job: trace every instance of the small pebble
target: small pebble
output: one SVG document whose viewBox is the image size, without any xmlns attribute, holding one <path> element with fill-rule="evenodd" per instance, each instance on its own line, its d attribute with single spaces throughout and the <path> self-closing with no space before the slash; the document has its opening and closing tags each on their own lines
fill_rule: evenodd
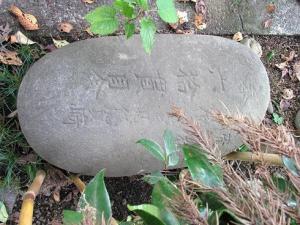
<svg viewBox="0 0 300 225">
<path fill-rule="evenodd" d="M 295 120 L 295 126 L 298 132 L 300 132 L 300 110 L 299 110 L 296 115 Z"/>
</svg>

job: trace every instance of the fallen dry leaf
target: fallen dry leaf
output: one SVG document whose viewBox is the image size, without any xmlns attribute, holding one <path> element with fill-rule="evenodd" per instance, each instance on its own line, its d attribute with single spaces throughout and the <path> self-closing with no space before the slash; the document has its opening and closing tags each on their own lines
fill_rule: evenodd
<svg viewBox="0 0 300 225">
<path fill-rule="evenodd" d="M 243 36 L 241 32 L 236 32 L 238 33 L 235 33 L 232 39 L 239 42 L 239 41 L 243 40 Z"/>
<path fill-rule="evenodd" d="M 186 11 L 177 11 L 177 15 L 179 19 L 179 23 L 182 24 L 188 22 L 188 18 L 187 13 Z"/>
<path fill-rule="evenodd" d="M 70 184 L 70 182 L 67 177 L 66 177 L 62 171 L 51 166 L 48 166 L 47 173 L 47 175 L 41 188 L 40 193 L 44 195 L 49 196 L 55 192 L 60 191 L 62 187 L 66 186 L 66 185 Z"/>
<path fill-rule="evenodd" d="M 264 21 L 263 24 L 263 28 L 265 28 L 266 29 L 271 27 L 272 25 L 272 19 L 268 19 Z"/>
<path fill-rule="evenodd" d="M 293 74 L 298 80 L 299 82 L 300 80 L 300 60 L 296 62 L 295 63 L 293 66 Z"/>
<path fill-rule="evenodd" d="M 17 114 L 17 110 L 16 110 L 12 112 L 6 117 L 8 118 L 12 118 L 16 116 Z"/>
<path fill-rule="evenodd" d="M 17 32 L 13 35 L 11 35 L 10 40 L 11 43 L 16 43 L 29 45 L 37 43 L 33 41 L 28 38 L 20 31 Z"/>
<path fill-rule="evenodd" d="M 55 201 L 56 202 L 60 202 L 60 187 L 59 189 L 55 189 L 53 192 L 53 198 Z"/>
<path fill-rule="evenodd" d="M 91 4 L 95 2 L 95 0 L 82 0 L 82 2 L 89 4 Z"/>
<path fill-rule="evenodd" d="M 281 70 L 285 69 L 287 67 L 288 63 L 287 61 L 277 64 L 275 64 L 276 67 Z"/>
<path fill-rule="evenodd" d="M 0 43 L 8 40 L 10 32 L 12 31 L 8 23 L 4 24 L 6 25 L 1 25 L 0 28 Z"/>
<path fill-rule="evenodd" d="M 73 28 L 73 25 L 67 22 L 61 22 L 63 23 L 59 23 L 57 27 L 57 29 L 61 32 L 70 33 Z"/>
<path fill-rule="evenodd" d="M 199 14 L 201 15 L 195 15 L 194 22 L 195 25 L 197 29 L 202 30 L 206 28 L 206 22 L 205 24 L 203 15 Z"/>
<path fill-rule="evenodd" d="M 28 164 L 26 163 L 31 163 L 36 162 L 38 158 L 37 154 L 33 153 L 28 153 L 30 154 L 20 156 L 18 160 L 17 161 L 18 164 L 23 165 Z"/>
<path fill-rule="evenodd" d="M 284 99 L 283 98 L 280 102 L 280 109 L 283 111 L 287 111 L 291 105 L 289 101 Z"/>
<path fill-rule="evenodd" d="M 0 62 L 4 64 L 11 65 L 21 66 L 23 63 L 21 59 L 17 56 L 18 53 L 14 51 L 0 51 Z"/>
<path fill-rule="evenodd" d="M 37 30 L 39 29 L 38 22 L 35 16 L 32 15 L 27 13 L 23 13 L 21 9 L 14 5 L 12 5 L 9 10 L 10 12 L 16 16 L 19 22 L 24 28 L 26 30 Z"/>
<path fill-rule="evenodd" d="M 285 55 L 281 55 L 281 58 L 286 61 L 289 62 L 293 60 L 296 55 L 296 52 L 294 51 L 290 51 L 289 54 L 290 55 L 286 57 Z"/>
<path fill-rule="evenodd" d="M 54 44 L 56 48 L 61 48 L 69 44 L 70 43 L 65 40 L 56 40 L 52 38 Z"/>
<path fill-rule="evenodd" d="M 292 89 L 287 89 L 289 88 L 283 90 L 283 98 L 287 100 L 289 100 L 293 98 L 294 97 L 294 93 Z"/>
<path fill-rule="evenodd" d="M 84 31 L 88 33 L 90 36 L 94 36 L 94 35 L 91 31 L 89 26 L 88 29 L 87 27 Z"/>
<path fill-rule="evenodd" d="M 276 7 L 274 3 L 269 3 L 266 7 L 267 12 L 270 13 L 274 13 L 276 9 Z"/>
</svg>

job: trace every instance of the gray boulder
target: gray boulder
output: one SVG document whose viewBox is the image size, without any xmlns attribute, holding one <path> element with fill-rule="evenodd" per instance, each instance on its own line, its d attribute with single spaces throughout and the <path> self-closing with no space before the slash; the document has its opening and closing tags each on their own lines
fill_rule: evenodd
<svg viewBox="0 0 300 225">
<path fill-rule="evenodd" d="M 148 138 L 160 142 L 164 129 L 168 128 L 176 134 L 179 143 L 183 142 L 186 138 L 178 121 L 168 116 L 171 106 L 175 105 L 182 108 L 212 134 L 222 150 L 222 155 L 230 152 L 241 144 L 240 137 L 215 123 L 210 117 L 210 110 L 220 110 L 226 113 L 235 114 L 239 113 L 252 118 L 259 122 L 263 119 L 270 100 L 270 91 L 268 78 L 264 67 L 257 55 L 245 46 L 230 40 L 214 36 L 182 35 L 157 35 L 155 46 L 151 55 L 145 54 L 138 35 L 127 41 L 124 37 L 105 37 L 76 42 L 46 55 L 32 66 L 22 81 L 18 96 L 18 114 L 22 130 L 29 143 L 40 156 L 54 165 L 76 173 L 92 175 L 102 168 L 107 168 L 107 176 L 124 176 L 157 170 L 162 167 L 161 163 L 134 142 L 142 138 Z"/>
</svg>

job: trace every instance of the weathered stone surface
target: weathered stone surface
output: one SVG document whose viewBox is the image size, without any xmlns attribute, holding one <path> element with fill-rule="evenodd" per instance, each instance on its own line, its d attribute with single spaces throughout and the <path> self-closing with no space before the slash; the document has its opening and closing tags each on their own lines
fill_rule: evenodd
<svg viewBox="0 0 300 225">
<path fill-rule="evenodd" d="M 296 115 L 295 120 L 295 126 L 297 130 L 298 133 L 300 133 L 300 110 L 299 110 Z"/>
<path fill-rule="evenodd" d="M 263 118 L 270 100 L 269 93 L 269 83 L 265 69 L 259 58 L 248 47 L 230 40 L 214 36 L 196 35 L 183 36 L 179 35 L 157 35 L 155 46 L 151 55 L 147 55 L 142 48 L 138 35 L 127 41 L 122 37 L 106 37 L 76 42 L 46 55 L 32 66 L 22 82 L 18 97 L 18 114 L 22 129 L 30 145 L 45 159 L 55 165 L 71 171 L 86 174 L 94 174 L 102 168 L 107 168 L 107 176 L 120 176 L 136 174 L 141 171 L 151 171 L 159 169 L 161 164 L 135 142 L 142 138 L 149 138 L 160 142 L 164 129 L 168 128 L 174 131 L 180 138 L 184 138 L 182 130 L 178 122 L 167 115 L 172 105 L 182 107 L 205 127 L 211 131 L 222 148 L 224 154 L 240 145 L 239 137 L 218 125 L 210 119 L 210 110 L 219 110 L 235 114 L 239 112 L 259 121 Z"/>
<path fill-rule="evenodd" d="M 205 34 L 215 34 L 220 35 L 229 34 L 233 34 L 239 31 L 251 34 L 268 34 L 291 35 L 300 35 L 299 19 L 300 11 L 300 4 L 298 0 L 280 0 L 276 1 L 276 9 L 273 14 L 267 13 L 266 6 L 271 2 L 268 0 L 246 0 L 206 0 L 205 2 L 207 7 L 208 15 L 207 29 L 199 32 Z M 43 36 L 54 36 L 60 34 L 56 28 L 59 23 L 67 21 L 71 23 L 75 26 L 73 33 L 77 35 L 82 32 L 88 26 L 84 20 L 84 15 L 89 11 L 103 4 L 111 4 L 114 0 L 97 0 L 92 4 L 85 4 L 79 0 L 60 1 L 60 0 L 4 0 L 0 2 L 0 23 L 8 22 L 16 30 L 20 29 L 17 20 L 11 15 L 7 11 L 11 4 L 15 4 L 23 9 L 24 11 L 35 15 L 38 19 L 41 29 L 37 31 L 27 32 L 27 36 L 34 36 L 38 35 Z M 194 7 L 194 3 L 181 3 L 177 2 L 176 6 L 178 10 L 187 11 L 191 26 L 195 14 Z M 160 31 L 164 31 L 169 30 L 169 26 L 160 20 L 155 12 L 154 18 Z M 261 24 L 268 19 L 272 19 L 272 27 L 265 29 Z M 150 0 L 154 8 L 155 0 Z M 60 35 L 66 35 L 61 32 Z"/>
</svg>

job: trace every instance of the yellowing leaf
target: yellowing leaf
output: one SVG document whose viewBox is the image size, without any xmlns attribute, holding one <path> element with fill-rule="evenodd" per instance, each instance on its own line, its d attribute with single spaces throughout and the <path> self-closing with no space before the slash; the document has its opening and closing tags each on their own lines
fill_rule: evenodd
<svg viewBox="0 0 300 225">
<path fill-rule="evenodd" d="M 22 12 L 22 10 L 17 7 L 18 6 L 12 5 L 9 10 L 10 12 L 16 16 L 19 22 L 24 28 L 26 30 L 37 30 L 39 29 L 38 22 L 35 16 L 32 15 L 27 13 Z"/>
<path fill-rule="evenodd" d="M 65 40 L 56 40 L 52 38 L 54 44 L 56 48 L 61 48 L 69 44 L 70 43 Z"/>
<path fill-rule="evenodd" d="M 12 43 L 16 43 L 28 45 L 34 44 L 37 43 L 33 41 L 28 38 L 20 31 L 17 32 L 13 35 L 10 37 L 10 42 Z"/>
<path fill-rule="evenodd" d="M 11 65 L 21 66 L 23 63 L 21 59 L 17 56 L 17 52 L 13 51 L 0 51 L 0 62 L 4 64 Z"/>
</svg>

